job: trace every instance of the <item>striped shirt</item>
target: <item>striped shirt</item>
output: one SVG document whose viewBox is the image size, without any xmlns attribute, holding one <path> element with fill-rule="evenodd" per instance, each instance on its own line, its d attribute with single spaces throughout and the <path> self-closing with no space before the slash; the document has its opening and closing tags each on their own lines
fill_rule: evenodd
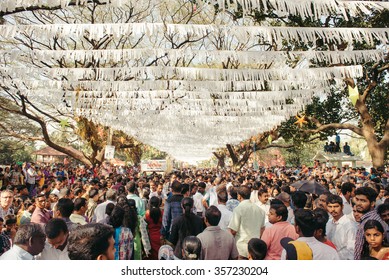
<svg viewBox="0 0 389 280">
<path fill-rule="evenodd" d="M 362 216 L 361 219 L 360 223 L 357 230 L 355 244 L 354 256 L 354 260 L 360 260 L 365 240 L 364 235 L 364 226 L 368 220 L 376 220 L 381 223 L 383 227 L 385 233 L 387 230 L 387 225 L 380 217 L 376 211 L 377 210 L 372 210 Z"/>
</svg>

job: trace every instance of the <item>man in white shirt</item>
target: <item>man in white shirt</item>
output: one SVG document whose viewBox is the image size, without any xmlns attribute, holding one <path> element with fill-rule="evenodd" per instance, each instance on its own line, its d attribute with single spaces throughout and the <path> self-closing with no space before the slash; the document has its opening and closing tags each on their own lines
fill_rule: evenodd
<svg viewBox="0 0 389 280">
<path fill-rule="evenodd" d="M 289 223 L 293 223 L 291 222 L 294 221 L 294 212 L 290 205 L 291 199 L 289 194 L 285 192 L 281 192 L 277 197 L 277 199 L 281 200 L 283 203 L 287 208 L 288 212 L 288 216 L 287 220 Z"/>
<path fill-rule="evenodd" d="M 45 241 L 46 237 L 41 226 L 37 224 L 31 223 L 29 224 L 21 225 L 16 233 L 14 239 L 14 243 L 11 249 L 6 252 L 1 256 L 0 255 L 0 260 L 33 260 L 36 255 L 40 254 L 43 250 L 45 245 Z"/>
<path fill-rule="evenodd" d="M 267 188 L 260 188 L 258 191 L 258 200 L 260 200 L 256 203 L 255 204 L 265 212 L 265 225 L 270 226 L 268 216 L 270 208 L 270 199 L 269 201 L 270 196 Z"/>
<path fill-rule="evenodd" d="M 111 188 L 112 189 L 108 189 L 106 193 L 105 192 L 106 201 L 102 203 L 98 204 L 94 212 L 94 215 L 92 219 L 93 222 L 104 223 L 104 220 L 105 222 L 107 216 L 106 213 L 106 208 L 109 203 L 113 203 L 116 204 L 116 198 L 117 194 L 115 190 Z"/>
<path fill-rule="evenodd" d="M 203 205 L 205 208 L 206 209 L 210 206 L 212 205 L 217 206 L 217 195 L 216 190 L 221 181 L 221 179 L 220 178 L 216 178 L 213 182 L 212 186 L 210 187 L 204 196 L 202 202 L 203 200 Z"/>
<path fill-rule="evenodd" d="M 341 196 L 330 194 L 327 199 L 327 209 L 332 217 L 327 223 L 326 228 L 327 238 L 336 246 L 340 259 L 345 260 L 354 260 L 354 251 L 355 241 L 356 229 L 351 220 L 347 216 L 343 214 L 343 202 Z"/>
<path fill-rule="evenodd" d="M 38 260 L 69 260 L 67 248 L 67 241 L 69 233 L 68 228 L 66 223 L 63 219 L 59 218 L 53 218 L 45 225 L 46 241 L 45 246 L 43 250 L 36 258 Z"/>
<path fill-rule="evenodd" d="M 248 243 L 251 238 L 260 238 L 265 228 L 265 212 L 260 208 L 254 204 L 249 200 L 251 191 L 247 186 L 241 185 L 238 190 L 238 199 L 240 202 L 238 206 L 234 209 L 233 214 L 229 226 L 230 231 L 235 237 L 237 247 L 239 254 L 239 259 L 248 259 Z"/>
<path fill-rule="evenodd" d="M 88 223 L 85 215 L 88 205 L 87 201 L 85 198 L 81 197 L 82 198 L 76 198 L 74 201 L 74 208 L 73 212 L 70 216 L 69 218 L 72 223 L 83 225 Z M 96 208 L 95 210 L 95 215 L 96 213 Z"/>
<path fill-rule="evenodd" d="M 221 213 L 221 218 L 218 225 L 222 230 L 227 230 L 231 219 L 233 214 L 230 210 L 227 209 L 226 204 L 226 203 L 228 199 L 228 195 L 226 189 L 227 188 L 221 188 L 221 189 L 217 191 L 218 203 L 217 207 Z"/>
<path fill-rule="evenodd" d="M 341 187 L 341 191 L 342 195 L 341 196 L 343 203 L 343 214 L 346 215 L 352 213 L 351 199 L 355 196 L 354 192 L 356 187 L 355 186 L 353 183 L 347 182 L 345 183 L 343 183 Z"/>
<path fill-rule="evenodd" d="M 23 170 L 24 175 L 26 179 L 25 182 L 25 183 L 29 190 L 30 197 L 32 197 L 34 193 L 36 178 L 38 175 L 35 170 L 35 167 L 33 163 L 26 163 L 25 167 Z"/>
<path fill-rule="evenodd" d="M 197 215 L 203 217 L 205 212 L 205 208 L 203 204 L 203 198 L 205 193 L 206 185 L 204 182 L 200 182 L 197 187 L 197 191 L 193 197 L 195 210 Z"/>
</svg>

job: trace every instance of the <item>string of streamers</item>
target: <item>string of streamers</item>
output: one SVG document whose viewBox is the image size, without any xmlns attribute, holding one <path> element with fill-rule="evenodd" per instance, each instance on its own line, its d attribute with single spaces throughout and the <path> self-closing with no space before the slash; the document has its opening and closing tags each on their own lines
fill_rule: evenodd
<svg viewBox="0 0 389 280">
<path fill-rule="evenodd" d="M 230 0 L 197 1 L 195 10 L 188 1 L 179 2 L 181 8 L 187 7 L 194 18 L 184 21 L 179 12 L 173 16 L 167 16 L 159 10 L 164 0 L 1 0 L 0 5 L 0 17 L 4 17 L 4 23 L 0 25 L 0 86 L 19 92 L 38 104 L 55 108 L 70 115 L 81 116 L 100 124 L 122 131 L 177 158 L 187 161 L 209 158 L 214 150 L 228 143 L 236 144 L 259 133 L 271 130 L 282 122 L 294 116 L 308 105 L 314 96 L 325 97 L 332 87 L 344 87 L 344 78 L 360 78 L 363 74 L 362 63 L 383 60 L 388 53 L 389 29 L 383 28 L 298 27 L 276 26 L 259 25 L 249 17 L 233 18 L 233 10 L 240 6 L 244 16 L 257 9 L 268 10 L 281 17 L 295 15 L 321 21 L 328 15 L 341 16 L 346 20 L 359 15 L 369 15 L 389 8 L 389 1 L 306 0 Z M 68 25 L 46 13 L 47 18 L 41 22 L 30 16 L 29 11 L 39 8 L 54 10 L 60 7 L 69 20 L 79 6 L 89 6 L 107 5 L 104 13 L 120 8 L 125 12 L 133 11 L 126 23 L 108 16 L 91 24 L 86 18 L 76 18 Z M 356 50 L 353 46 L 356 42 L 371 46 L 369 50 Z M 285 48 L 286 41 L 290 46 L 307 45 L 307 50 Z M 13 18 L 13 12 L 21 12 L 25 20 Z M 323 50 L 322 44 L 331 44 L 330 50 Z M 322 65 L 331 67 L 316 67 Z"/>
</svg>

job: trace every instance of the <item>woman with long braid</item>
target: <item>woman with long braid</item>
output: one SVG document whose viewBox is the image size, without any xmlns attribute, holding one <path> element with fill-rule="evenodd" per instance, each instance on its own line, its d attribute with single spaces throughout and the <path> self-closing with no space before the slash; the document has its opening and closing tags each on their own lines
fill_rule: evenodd
<svg viewBox="0 0 389 280">
<path fill-rule="evenodd" d="M 203 231 L 205 227 L 203 219 L 193 213 L 193 207 L 194 203 L 193 199 L 189 197 L 186 197 L 182 200 L 181 205 L 183 209 L 183 214 L 175 219 L 172 226 L 171 234 L 169 238 L 169 242 L 174 246 L 174 253 L 177 258 L 182 259 L 182 243 L 185 237 L 190 236 L 196 236 Z"/>
</svg>

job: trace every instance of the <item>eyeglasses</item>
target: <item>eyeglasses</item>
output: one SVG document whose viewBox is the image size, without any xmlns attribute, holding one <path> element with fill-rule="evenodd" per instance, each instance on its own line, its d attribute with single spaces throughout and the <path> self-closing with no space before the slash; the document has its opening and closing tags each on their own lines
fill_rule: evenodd
<svg viewBox="0 0 389 280">
<path fill-rule="evenodd" d="M 5 196 L 0 198 L 4 199 L 12 199 L 14 197 L 12 196 Z"/>
<path fill-rule="evenodd" d="M 45 200 L 37 200 L 37 202 L 41 203 L 45 203 L 47 201 Z"/>
</svg>

